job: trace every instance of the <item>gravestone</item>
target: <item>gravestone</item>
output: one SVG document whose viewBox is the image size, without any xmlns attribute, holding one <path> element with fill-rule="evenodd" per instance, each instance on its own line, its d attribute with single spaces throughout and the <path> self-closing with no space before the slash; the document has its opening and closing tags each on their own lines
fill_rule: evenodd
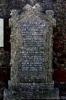
<svg viewBox="0 0 66 100">
<path fill-rule="evenodd" d="M 11 10 L 10 26 L 11 28 L 11 79 L 9 82 L 9 84 L 8 89 L 5 89 L 4 94 L 4 100 L 14 100 L 31 99 L 46 99 L 51 98 L 58 99 L 58 90 L 54 88 L 54 83 L 52 79 L 52 52 L 53 42 L 52 40 L 53 28 L 56 24 L 56 22 L 54 18 L 53 17 L 54 14 L 52 10 L 47 10 L 45 14 L 41 12 L 43 10 L 37 2 L 34 6 L 32 6 L 28 4 L 23 8 L 23 12 L 19 13 L 19 10 Z"/>
</svg>

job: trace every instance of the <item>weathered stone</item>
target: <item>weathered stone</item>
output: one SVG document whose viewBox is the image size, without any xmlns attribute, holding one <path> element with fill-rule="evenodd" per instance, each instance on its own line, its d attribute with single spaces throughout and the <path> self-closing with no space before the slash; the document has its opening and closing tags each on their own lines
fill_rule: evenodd
<svg viewBox="0 0 66 100">
<path fill-rule="evenodd" d="M 54 86 L 52 78 L 52 50 L 53 42 L 52 40 L 53 26 L 57 25 L 56 24 L 56 22 L 54 18 L 53 17 L 53 12 L 51 11 L 46 11 L 46 14 L 41 13 L 41 10 L 37 8 L 41 5 L 37 4 L 33 7 L 29 4 L 24 7 L 24 13 L 23 11 L 20 15 L 18 10 L 12 10 L 11 13 L 10 23 L 11 29 L 11 67 L 11 81 L 9 82 L 9 86 L 8 90 L 5 91 L 4 94 L 5 95 L 4 100 L 19 100 L 20 97 L 20 100 L 25 99 L 38 99 L 43 98 L 41 99 L 50 98 L 56 98 L 57 100 L 57 92 L 54 88 Z M 55 92 L 56 93 L 52 94 L 54 90 Z"/>
<path fill-rule="evenodd" d="M 23 81 L 24 80 L 24 81 L 27 81 L 28 80 L 28 82 L 31 80 L 32 82 L 34 78 L 36 78 L 36 81 L 39 76 L 37 77 L 37 75 L 40 75 L 42 79 L 44 80 L 44 77 L 48 77 L 44 75 L 46 73 L 46 70 L 45 69 L 46 69 L 46 65 L 48 67 L 48 70 L 49 70 L 49 68 L 52 66 L 52 62 L 51 62 L 52 60 L 51 59 L 52 59 L 52 54 L 51 54 L 53 52 L 49 50 L 52 48 L 52 34 L 49 33 L 49 32 L 52 32 L 53 29 L 52 29 L 52 26 L 51 25 L 53 24 L 48 22 L 50 22 L 50 18 L 48 17 L 48 18 L 46 18 L 47 21 L 43 20 L 43 17 L 47 17 L 42 15 L 40 16 L 41 13 L 38 12 L 38 11 L 34 10 L 33 7 L 32 10 L 28 8 L 30 8 L 30 6 L 29 7 L 27 7 L 27 12 L 25 11 L 25 13 L 23 15 L 20 15 L 20 17 L 19 16 L 18 17 L 16 17 L 17 16 L 17 13 L 15 13 L 16 11 L 13 13 L 13 11 L 12 11 L 13 14 L 15 15 L 13 15 L 13 18 L 11 18 L 11 24 L 14 25 L 14 27 L 12 26 L 10 26 L 14 28 L 14 30 L 12 29 L 12 31 L 13 33 L 11 34 L 11 38 L 13 38 L 11 40 L 12 41 L 12 46 L 11 46 L 12 47 L 12 56 L 11 56 L 12 59 L 11 59 L 12 61 L 11 61 L 11 64 L 12 64 L 12 70 L 11 69 L 12 72 L 11 75 L 13 76 L 11 77 L 12 81 L 14 81 L 13 83 L 15 84 L 15 83 L 17 83 L 17 82 L 15 82 L 15 79 L 17 79 L 17 81 L 20 80 L 20 81 Z M 15 68 L 15 66 L 17 71 L 14 70 L 13 68 Z M 49 59 L 47 56 L 49 55 L 49 56 L 51 59 Z M 48 66 L 47 63 L 44 62 L 48 62 L 49 64 Z M 17 75 L 16 74 L 13 74 L 17 72 Z M 28 74 L 30 72 L 31 74 L 30 75 Z M 39 74 L 39 72 L 41 72 L 41 74 Z M 43 74 L 44 71 L 45 71 L 45 73 Z M 18 35 L 18 32 L 19 32 L 19 35 Z M 15 79 L 12 79 L 12 78 L 15 78 Z M 38 73 L 37 75 L 35 74 Z M 16 17 L 16 19 L 14 19 Z M 26 76 L 26 74 L 28 75 Z M 17 76 L 15 77 L 15 75 Z M 16 77 L 18 77 L 18 79 Z M 50 80 L 52 80 L 51 78 Z M 45 67 L 42 67 L 45 66 Z M 33 78 L 33 79 L 30 78 Z M 28 15 L 30 15 L 28 16 Z M 17 31 L 15 32 L 15 31 Z M 14 34 L 12 35 L 12 34 Z M 15 45 L 15 44 L 17 44 Z M 51 52 L 49 53 L 49 52 Z M 14 61 L 12 62 L 12 61 Z M 31 71 L 31 70 L 33 70 Z M 29 78 L 29 77 L 31 77 Z M 29 10 L 28 9 L 29 9 Z M 14 13 L 15 13 L 15 14 Z M 19 18 L 18 18 L 19 17 Z M 13 21 L 12 21 L 13 20 Z M 17 20 L 17 21 L 16 20 Z M 16 23 L 17 22 L 17 23 Z M 23 39 L 23 40 L 22 40 Z M 51 41 L 50 41 L 51 40 Z M 16 43 L 17 42 L 17 43 Z M 50 48 L 51 47 L 51 48 Z M 49 49 L 50 48 L 50 49 Z M 15 50 L 16 49 L 16 50 Z M 51 55 L 50 55 L 51 54 Z M 43 69 L 44 69 L 44 70 Z M 15 71 L 15 72 L 14 71 Z M 13 73 L 14 72 L 14 73 Z M 25 75 L 25 76 L 24 75 Z M 34 76 L 33 76 L 34 75 Z M 21 77 L 21 78 L 20 77 Z M 20 79 L 19 78 L 20 78 Z"/>
</svg>

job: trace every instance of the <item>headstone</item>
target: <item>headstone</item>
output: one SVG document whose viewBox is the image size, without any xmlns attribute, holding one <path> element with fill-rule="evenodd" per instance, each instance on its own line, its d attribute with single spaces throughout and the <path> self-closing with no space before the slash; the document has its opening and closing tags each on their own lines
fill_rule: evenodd
<svg viewBox="0 0 66 100">
<path fill-rule="evenodd" d="M 38 3 L 33 6 L 32 6 L 28 4 L 24 7 L 23 11 L 20 15 L 18 10 L 12 10 L 11 13 L 10 23 L 11 31 L 11 80 L 9 81 L 9 85 L 8 90 L 6 89 L 4 93 L 4 100 L 14 100 L 31 99 L 46 99 L 51 98 L 58 99 L 58 90 L 56 89 L 54 89 L 54 83 L 52 79 L 52 52 L 53 42 L 52 40 L 53 26 L 57 25 L 56 24 L 56 22 L 54 18 L 53 17 L 53 11 L 46 11 L 46 13 L 44 14 L 41 12 L 41 8 L 39 4 Z M 39 7 L 40 9 L 38 9 Z"/>
</svg>

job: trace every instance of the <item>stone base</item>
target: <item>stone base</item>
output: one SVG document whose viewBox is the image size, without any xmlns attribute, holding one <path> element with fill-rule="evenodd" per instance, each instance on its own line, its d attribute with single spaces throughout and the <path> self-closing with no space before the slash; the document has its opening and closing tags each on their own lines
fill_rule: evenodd
<svg viewBox="0 0 66 100">
<path fill-rule="evenodd" d="M 7 89 L 5 89 L 4 94 L 4 100 L 17 100 L 30 99 L 48 99 L 46 100 L 51 99 L 57 99 L 55 100 L 59 99 L 59 93 L 58 89 L 53 88 L 53 85 L 48 86 L 48 84 L 40 83 L 23 83 L 17 86 L 11 86 Z"/>
</svg>

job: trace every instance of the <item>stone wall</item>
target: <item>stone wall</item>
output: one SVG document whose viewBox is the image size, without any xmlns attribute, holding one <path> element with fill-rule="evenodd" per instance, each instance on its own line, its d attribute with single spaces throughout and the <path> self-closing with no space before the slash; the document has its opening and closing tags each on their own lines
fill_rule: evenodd
<svg viewBox="0 0 66 100">
<path fill-rule="evenodd" d="M 66 56 L 65 49 L 66 45 L 65 44 L 65 35 L 66 31 L 65 28 L 66 20 L 65 15 L 66 7 L 65 9 L 66 2 L 63 1 L 65 0 L 59 0 L 61 1 L 57 0 L 53 5 L 54 8 L 53 8 L 55 12 L 55 17 L 57 21 L 57 25 L 55 30 L 54 33 L 54 57 L 55 61 L 54 59 L 56 65 L 54 66 L 57 68 L 61 68 L 59 67 L 64 66 L 64 70 L 66 65 L 65 64 L 65 58 L 66 60 L 65 54 Z M 62 64 L 63 64 L 63 65 L 62 66 Z"/>
</svg>

